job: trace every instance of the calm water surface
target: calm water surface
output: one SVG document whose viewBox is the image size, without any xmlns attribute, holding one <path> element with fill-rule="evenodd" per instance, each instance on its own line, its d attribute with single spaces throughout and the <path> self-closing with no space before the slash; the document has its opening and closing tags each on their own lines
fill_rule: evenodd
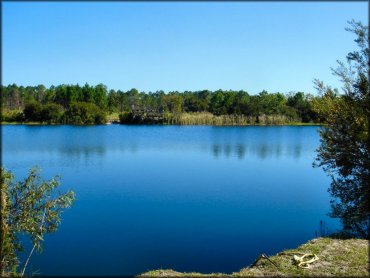
<svg viewBox="0 0 370 278">
<path fill-rule="evenodd" d="M 45 238 L 44 254 L 32 257 L 29 272 L 36 271 L 45 275 L 132 275 L 159 268 L 170 268 L 180 271 L 219 272 L 233 272 L 252 263 L 257 256 L 263 252 L 273 254 L 287 248 L 292 248 L 314 237 L 320 220 L 325 221 L 330 229 L 334 231 L 338 224 L 326 216 L 329 209 L 329 196 L 326 190 L 330 181 L 321 170 L 311 168 L 319 142 L 317 127 L 220 127 L 198 126 L 134 126 L 113 125 L 87 127 L 65 126 L 2 126 L 2 157 L 4 166 L 15 173 L 18 178 L 24 177 L 32 166 L 38 165 L 42 170 L 42 175 L 46 180 L 58 174 L 62 176 L 62 189 L 73 189 L 78 196 L 75 205 L 63 214 L 62 224 L 56 233 Z"/>
</svg>

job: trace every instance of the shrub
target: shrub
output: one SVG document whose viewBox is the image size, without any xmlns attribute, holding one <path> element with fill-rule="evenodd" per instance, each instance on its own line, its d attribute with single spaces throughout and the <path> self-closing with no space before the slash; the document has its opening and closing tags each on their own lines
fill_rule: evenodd
<svg viewBox="0 0 370 278">
<path fill-rule="evenodd" d="M 106 122 L 106 117 L 105 112 L 98 107 L 94 103 L 80 102 L 72 103 L 64 114 L 64 120 L 66 123 L 73 124 L 81 125 L 88 124 L 102 124 Z"/>
<path fill-rule="evenodd" d="M 3 122 L 23 122 L 24 120 L 24 115 L 22 111 L 16 110 L 14 110 L 12 111 L 3 112 L 2 111 L 0 120 Z"/>
<path fill-rule="evenodd" d="M 60 123 L 62 119 L 63 113 L 63 109 L 61 105 L 53 103 L 50 103 L 43 106 L 40 113 L 40 119 L 42 122 L 55 123 Z"/>
<path fill-rule="evenodd" d="M 28 121 L 42 121 L 41 118 L 42 105 L 40 103 L 36 102 L 31 102 L 27 104 L 26 104 L 23 112 L 25 117 L 25 120 Z"/>
</svg>

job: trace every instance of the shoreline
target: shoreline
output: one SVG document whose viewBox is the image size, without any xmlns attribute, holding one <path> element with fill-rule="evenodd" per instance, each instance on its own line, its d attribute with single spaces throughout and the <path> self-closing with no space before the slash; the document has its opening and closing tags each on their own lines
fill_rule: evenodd
<svg viewBox="0 0 370 278">
<path fill-rule="evenodd" d="M 255 127 L 259 126 L 262 127 L 285 126 L 323 126 L 323 124 L 317 123 L 296 123 L 274 124 L 244 124 L 240 125 L 234 124 L 235 125 L 229 124 L 222 125 L 200 124 L 143 124 L 132 124 L 112 122 L 108 122 L 104 124 L 79 125 L 67 124 L 46 123 L 40 122 L 2 122 L 0 123 L 2 126 L 7 125 L 17 125 L 38 126 L 36 125 L 45 126 L 61 126 L 65 125 L 70 126 L 93 126 L 110 125 L 114 125 L 137 126 L 203 126 L 226 127 Z"/>
<path fill-rule="evenodd" d="M 152 270 L 138 275 L 135 277 L 260 277 L 264 276 L 269 277 L 284 276 L 288 277 L 307 276 L 319 277 L 326 276 L 347 276 L 369 277 L 368 260 L 368 253 L 369 251 L 368 240 L 362 239 L 338 239 L 327 237 L 320 237 L 311 240 L 301 245 L 294 249 L 284 250 L 266 259 L 261 258 L 256 260 L 251 266 L 243 268 L 240 271 L 229 274 L 223 273 L 212 273 L 206 274 L 195 272 L 180 272 L 170 269 L 164 269 Z M 318 260 L 310 264 L 308 268 L 300 268 L 295 261 L 293 252 L 302 257 L 302 254 L 314 254 L 318 256 Z"/>
</svg>

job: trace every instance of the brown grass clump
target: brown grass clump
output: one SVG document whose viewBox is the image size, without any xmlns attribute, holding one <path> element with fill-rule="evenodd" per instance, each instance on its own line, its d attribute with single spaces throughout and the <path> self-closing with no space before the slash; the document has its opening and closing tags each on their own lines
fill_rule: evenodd
<svg viewBox="0 0 370 278">
<path fill-rule="evenodd" d="M 283 115 L 262 115 L 258 117 L 253 116 L 239 115 L 214 115 L 208 112 L 196 112 L 192 113 L 168 114 L 164 116 L 164 124 L 183 125 L 201 125 L 224 126 L 235 126 L 258 125 L 280 125 L 292 123 L 298 120 L 296 119 L 292 119 L 287 117 Z"/>
</svg>

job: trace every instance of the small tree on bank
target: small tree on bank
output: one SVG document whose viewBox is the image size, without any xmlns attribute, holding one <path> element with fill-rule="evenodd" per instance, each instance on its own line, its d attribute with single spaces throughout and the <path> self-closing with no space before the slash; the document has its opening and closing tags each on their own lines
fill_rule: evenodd
<svg viewBox="0 0 370 278">
<path fill-rule="evenodd" d="M 0 213 L 0 277 L 19 274 L 23 276 L 31 256 L 35 250 L 41 252 L 42 248 L 43 238 L 46 233 L 51 233 L 56 231 L 61 221 L 61 212 L 65 209 L 71 206 L 75 198 L 73 191 L 69 191 L 63 194 L 54 190 L 60 185 L 58 176 L 48 181 L 41 181 L 39 173 L 36 168 L 30 170 L 28 177 L 23 182 L 13 182 L 14 175 L 1 167 L 0 196 L 1 200 Z M 26 260 L 21 267 L 20 272 L 17 273 L 17 269 L 20 265 L 17 255 L 18 252 L 24 251 L 22 243 L 19 238 L 22 233 L 29 236 L 33 245 Z"/>
<path fill-rule="evenodd" d="M 325 120 L 327 124 L 320 130 L 321 144 L 317 151 L 315 166 L 323 167 L 324 170 L 332 179 L 329 191 L 333 198 L 331 202 L 332 207 L 331 216 L 342 220 L 344 231 L 356 237 L 369 238 L 370 216 L 369 208 L 370 196 L 370 143 L 369 130 L 370 108 L 369 85 L 369 54 L 368 27 L 359 22 L 350 21 L 350 27 L 345 30 L 355 33 L 358 37 L 355 41 L 359 47 L 358 51 L 350 52 L 347 56 L 347 64 L 338 61 L 338 69 L 333 69 L 333 74 L 339 77 L 343 85 L 344 94 L 338 96 L 336 91 L 324 85 L 321 81 L 315 80 L 316 86 L 322 97 L 320 101 L 315 101 L 314 108 Z"/>
</svg>

